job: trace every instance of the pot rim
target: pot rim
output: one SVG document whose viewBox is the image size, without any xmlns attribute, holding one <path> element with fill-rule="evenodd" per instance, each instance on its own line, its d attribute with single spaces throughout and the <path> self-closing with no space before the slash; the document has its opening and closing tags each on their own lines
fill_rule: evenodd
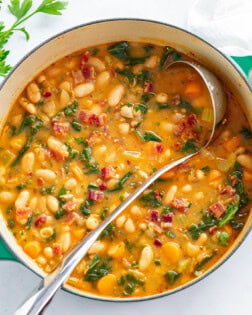
<svg viewBox="0 0 252 315">
<path fill-rule="evenodd" d="M 145 22 L 167 26 L 185 33 L 195 38 L 208 45 L 225 59 L 239 75 L 243 82 L 252 93 L 252 88 L 249 84 L 243 71 L 233 60 L 207 41 L 195 34 L 178 26 L 156 20 L 131 17 L 133 18 L 119 18 L 101 19 L 77 25 L 69 28 L 50 37 L 34 47 L 34 48 L 24 55 L 15 65 L 9 73 L 0 84 L 0 91 L 3 89 L 8 80 L 21 64 L 35 52 L 45 45 L 63 35 L 75 30 L 77 30 L 86 26 L 109 22 L 132 21 L 141 22 Z M 140 302 L 152 300 L 168 296 L 188 288 L 202 280 L 212 273 L 226 262 L 237 250 L 251 231 L 252 227 L 248 225 L 247 230 L 236 245 L 231 249 L 229 253 L 217 261 L 213 267 L 209 269 L 200 276 L 191 281 L 184 284 L 174 289 L 158 294 L 143 297 L 129 298 L 120 298 L 104 297 L 79 290 L 66 284 L 62 285 L 63 290 L 72 294 L 87 298 L 92 300 L 96 300 L 106 302 L 128 303 L 131 302 Z M 13 249 L 9 247 L 8 243 L 0 229 L 0 236 L 8 248 L 18 260 L 18 262 L 23 264 L 23 265 L 44 280 L 44 277 L 31 267 L 26 264 L 23 260 Z"/>
</svg>

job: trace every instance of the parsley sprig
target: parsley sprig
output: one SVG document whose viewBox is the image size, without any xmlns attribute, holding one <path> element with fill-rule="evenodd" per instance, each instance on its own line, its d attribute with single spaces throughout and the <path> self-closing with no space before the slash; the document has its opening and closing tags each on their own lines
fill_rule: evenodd
<svg viewBox="0 0 252 315">
<path fill-rule="evenodd" d="M 67 1 L 47 0 L 43 0 L 39 6 L 36 9 L 32 10 L 33 0 L 11 0 L 7 7 L 9 11 L 16 19 L 14 23 L 8 28 L 5 25 L 3 21 L 0 21 L 0 76 L 5 77 L 11 69 L 11 65 L 7 64 L 6 60 L 9 53 L 9 51 L 3 48 L 10 38 L 16 31 L 21 32 L 25 35 L 26 40 L 29 40 L 30 36 L 26 28 L 21 26 L 25 21 L 29 19 L 33 16 L 38 13 L 43 13 L 53 15 L 62 15 L 61 11 L 65 9 L 67 5 Z M 0 1 L 0 10 L 1 8 L 2 1 Z"/>
</svg>

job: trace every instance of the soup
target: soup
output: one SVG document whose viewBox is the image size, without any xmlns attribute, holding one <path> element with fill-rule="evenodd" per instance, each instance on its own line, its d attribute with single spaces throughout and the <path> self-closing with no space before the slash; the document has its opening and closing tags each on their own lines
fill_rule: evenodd
<svg viewBox="0 0 252 315">
<path fill-rule="evenodd" d="M 24 251 L 47 273 L 53 271 L 65 254 L 91 231 L 131 193 L 157 169 L 171 161 L 198 150 L 208 139 L 212 130 L 213 114 L 210 96 L 206 87 L 198 74 L 191 68 L 183 65 L 166 68 L 170 61 L 189 59 L 172 48 L 124 41 L 90 48 L 66 57 L 53 64 L 29 82 L 13 106 L 2 128 L 0 158 L 0 207 L 9 228 Z M 134 297 L 158 294 L 182 285 L 198 277 L 219 260 L 232 244 L 243 227 L 251 205 L 250 199 L 252 186 L 252 136 L 245 118 L 234 96 L 227 90 L 227 115 L 218 126 L 215 139 L 210 146 L 188 162 L 164 174 L 112 223 L 104 231 L 72 273 L 68 283 L 76 288 L 99 295 L 117 297 Z"/>
</svg>

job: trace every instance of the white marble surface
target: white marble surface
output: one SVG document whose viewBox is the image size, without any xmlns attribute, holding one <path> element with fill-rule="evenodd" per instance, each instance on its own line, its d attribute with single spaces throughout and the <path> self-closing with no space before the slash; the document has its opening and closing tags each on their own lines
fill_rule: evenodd
<svg viewBox="0 0 252 315">
<path fill-rule="evenodd" d="M 184 315 L 250 315 L 252 308 L 252 261 L 251 234 L 233 256 L 215 272 L 199 283 L 174 295 L 146 302 L 132 303 L 120 303 L 99 302 L 72 295 L 63 291 L 59 292 L 45 313 L 47 315 L 78 315 L 82 314 L 89 315 L 141 315 L 163 314 Z M 132 1 L 128 0 L 94 0 L 90 1 L 82 0 L 70 0 L 70 5 L 62 17 L 37 16 L 27 23 L 31 36 L 31 40 L 27 44 L 20 34 L 14 36 L 8 45 L 11 50 L 10 62 L 14 64 L 26 53 L 42 41 L 55 34 L 70 27 L 83 23 L 99 19 L 119 17 L 134 17 L 154 19 L 166 22 L 186 28 L 186 17 L 193 0 L 136 0 Z M 0 261 L 0 314 L 7 315 L 12 314 L 17 306 L 39 282 L 39 278 L 30 271 L 18 263 L 4 261 Z M 4 10 L 0 13 L 1 19 L 5 20 L 7 24 L 12 22 L 12 17 Z M 41 2 L 34 0 L 35 4 Z"/>
</svg>

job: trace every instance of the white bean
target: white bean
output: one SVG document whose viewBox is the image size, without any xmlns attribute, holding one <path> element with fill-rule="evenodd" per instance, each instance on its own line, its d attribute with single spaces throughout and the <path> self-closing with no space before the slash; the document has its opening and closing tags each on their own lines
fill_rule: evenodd
<svg viewBox="0 0 252 315">
<path fill-rule="evenodd" d="M 29 100 L 33 103 L 37 103 L 39 102 L 41 98 L 41 94 L 39 88 L 37 84 L 33 82 L 34 83 L 30 83 L 27 87 L 27 95 Z"/>
<path fill-rule="evenodd" d="M 115 86 L 110 90 L 110 91 L 108 95 L 108 102 L 109 106 L 113 106 L 113 107 L 119 104 L 119 102 L 120 102 L 125 90 L 123 85 L 119 84 Z"/>
<path fill-rule="evenodd" d="M 77 182 L 75 178 L 72 178 L 68 179 L 65 183 L 65 188 L 71 190 L 75 188 L 76 188 L 77 184 Z"/>
<path fill-rule="evenodd" d="M 105 251 L 106 247 L 104 243 L 100 241 L 96 241 L 90 248 L 88 252 L 88 254 L 92 255 L 91 254 L 101 253 Z"/>
<path fill-rule="evenodd" d="M 43 111 L 50 117 L 54 115 L 56 111 L 56 106 L 54 101 L 52 100 L 51 100 L 47 102 L 43 105 Z"/>
<path fill-rule="evenodd" d="M 89 66 L 93 66 L 97 72 L 101 72 L 105 70 L 105 66 L 104 62 L 99 59 L 99 58 L 91 56 L 90 58 L 89 56 L 89 59 L 87 63 Z"/>
<path fill-rule="evenodd" d="M 194 196 L 196 200 L 200 200 L 204 198 L 204 193 L 202 192 L 197 192 L 197 194 L 196 192 Z"/>
<path fill-rule="evenodd" d="M 150 69 L 154 68 L 157 64 L 159 60 L 159 57 L 157 55 L 153 55 L 151 56 L 146 60 L 144 64 L 145 66 L 146 67 Z"/>
<path fill-rule="evenodd" d="M 135 206 L 132 206 L 130 210 L 131 214 L 137 217 L 138 217 L 142 216 L 142 212 L 140 208 L 138 206 L 134 205 Z"/>
<path fill-rule="evenodd" d="M 188 192 L 192 191 L 192 186 L 189 184 L 184 185 L 181 189 L 183 193 L 184 191 L 185 193 Z"/>
<path fill-rule="evenodd" d="M 203 171 L 199 169 L 197 170 L 196 171 L 196 176 L 198 180 L 201 180 L 205 178 L 205 174 L 204 171 Z"/>
<path fill-rule="evenodd" d="M 30 192 L 26 190 L 24 190 L 20 192 L 15 202 L 15 208 L 17 209 L 24 208 L 26 205 L 28 201 L 30 196 Z"/>
<path fill-rule="evenodd" d="M 99 87 L 104 87 L 109 84 L 110 78 L 110 73 L 108 71 L 104 71 L 100 73 L 99 73 L 96 78 L 96 85 Z"/>
<path fill-rule="evenodd" d="M 93 214 L 95 215 L 91 215 L 87 218 L 86 222 L 86 226 L 88 229 L 93 230 L 97 228 L 99 224 L 99 219 L 98 215 L 97 215 Z"/>
<path fill-rule="evenodd" d="M 32 103 L 28 102 L 28 100 L 24 98 L 21 98 L 19 101 L 20 105 L 28 112 L 31 114 L 36 114 L 37 111 L 35 107 Z"/>
<path fill-rule="evenodd" d="M 32 210 L 36 210 L 38 198 L 36 197 L 32 197 L 30 201 L 29 202 L 29 206 Z"/>
<path fill-rule="evenodd" d="M 237 157 L 237 161 L 244 167 L 251 171 L 252 171 L 252 156 L 247 154 L 242 154 Z"/>
<path fill-rule="evenodd" d="M 74 93 L 77 98 L 80 98 L 88 95 L 94 91 L 94 84 L 90 82 L 86 82 L 88 83 L 84 83 L 77 85 L 74 89 Z"/>
<path fill-rule="evenodd" d="M 48 146 L 51 151 L 56 152 L 63 156 L 65 158 L 67 158 L 69 156 L 69 152 L 68 151 L 67 146 L 60 141 L 54 137 L 50 136 L 47 141 Z"/>
<path fill-rule="evenodd" d="M 44 255 L 48 258 L 51 258 L 53 255 L 53 251 L 51 247 L 45 247 L 43 251 Z"/>
<path fill-rule="evenodd" d="M 23 157 L 21 161 L 21 168 L 24 173 L 27 174 L 31 173 L 33 170 L 34 163 L 35 161 L 35 156 L 33 152 L 29 152 L 27 153 L 26 153 Z"/>
<path fill-rule="evenodd" d="M 122 106 L 120 112 L 121 116 L 127 118 L 132 118 L 134 117 L 133 112 L 133 108 L 128 106 Z"/>
<path fill-rule="evenodd" d="M 155 97 L 156 102 L 161 103 L 166 103 L 168 100 L 168 95 L 166 93 L 162 92 L 158 93 L 157 93 Z"/>
<path fill-rule="evenodd" d="M 51 170 L 47 169 L 39 169 L 35 171 L 35 175 L 38 177 L 40 177 L 46 181 L 46 182 L 50 182 L 50 183 L 54 182 L 56 178 L 56 174 Z"/>
<path fill-rule="evenodd" d="M 60 238 L 60 241 L 62 245 L 62 252 L 64 253 L 69 249 L 71 242 L 71 236 L 69 232 L 66 232 L 62 234 Z"/>
<path fill-rule="evenodd" d="M 197 255 L 197 253 L 198 255 L 200 251 L 200 247 L 197 245 L 195 245 L 190 242 L 189 241 L 186 245 L 186 251 L 188 256 L 193 257 Z"/>
<path fill-rule="evenodd" d="M 13 192 L 3 191 L 0 194 L 0 202 L 5 204 L 9 204 L 13 202 L 15 198 L 15 194 Z"/>
<path fill-rule="evenodd" d="M 119 132 L 124 135 L 129 133 L 130 127 L 128 123 L 121 123 L 120 125 L 119 123 L 118 129 L 119 127 Z"/>
<path fill-rule="evenodd" d="M 118 228 L 121 228 L 124 224 L 126 220 L 126 217 L 123 215 L 119 216 L 116 220 L 116 223 L 115 223 Z"/>
<path fill-rule="evenodd" d="M 48 195 L 47 198 L 46 202 L 48 209 L 54 213 L 58 211 L 59 209 L 59 202 L 57 198 L 51 195 Z"/>
<path fill-rule="evenodd" d="M 151 247 L 151 246 L 148 245 L 144 247 L 141 253 L 140 259 L 139 262 L 139 270 L 143 271 L 147 269 L 150 265 L 153 260 L 154 254 L 153 256 L 153 251 Z"/>
<path fill-rule="evenodd" d="M 66 90 L 62 89 L 60 93 L 59 100 L 59 102 L 60 108 L 64 108 L 68 104 L 70 100 L 70 96 L 68 92 Z"/>
<path fill-rule="evenodd" d="M 135 226 L 132 219 L 130 218 L 125 222 L 124 227 L 125 231 L 129 233 L 134 233 L 135 231 Z"/>
<path fill-rule="evenodd" d="M 165 193 L 163 200 L 163 201 L 165 205 L 169 205 L 174 198 L 175 195 L 177 191 L 177 187 L 176 185 L 172 185 L 169 190 Z"/>
</svg>

